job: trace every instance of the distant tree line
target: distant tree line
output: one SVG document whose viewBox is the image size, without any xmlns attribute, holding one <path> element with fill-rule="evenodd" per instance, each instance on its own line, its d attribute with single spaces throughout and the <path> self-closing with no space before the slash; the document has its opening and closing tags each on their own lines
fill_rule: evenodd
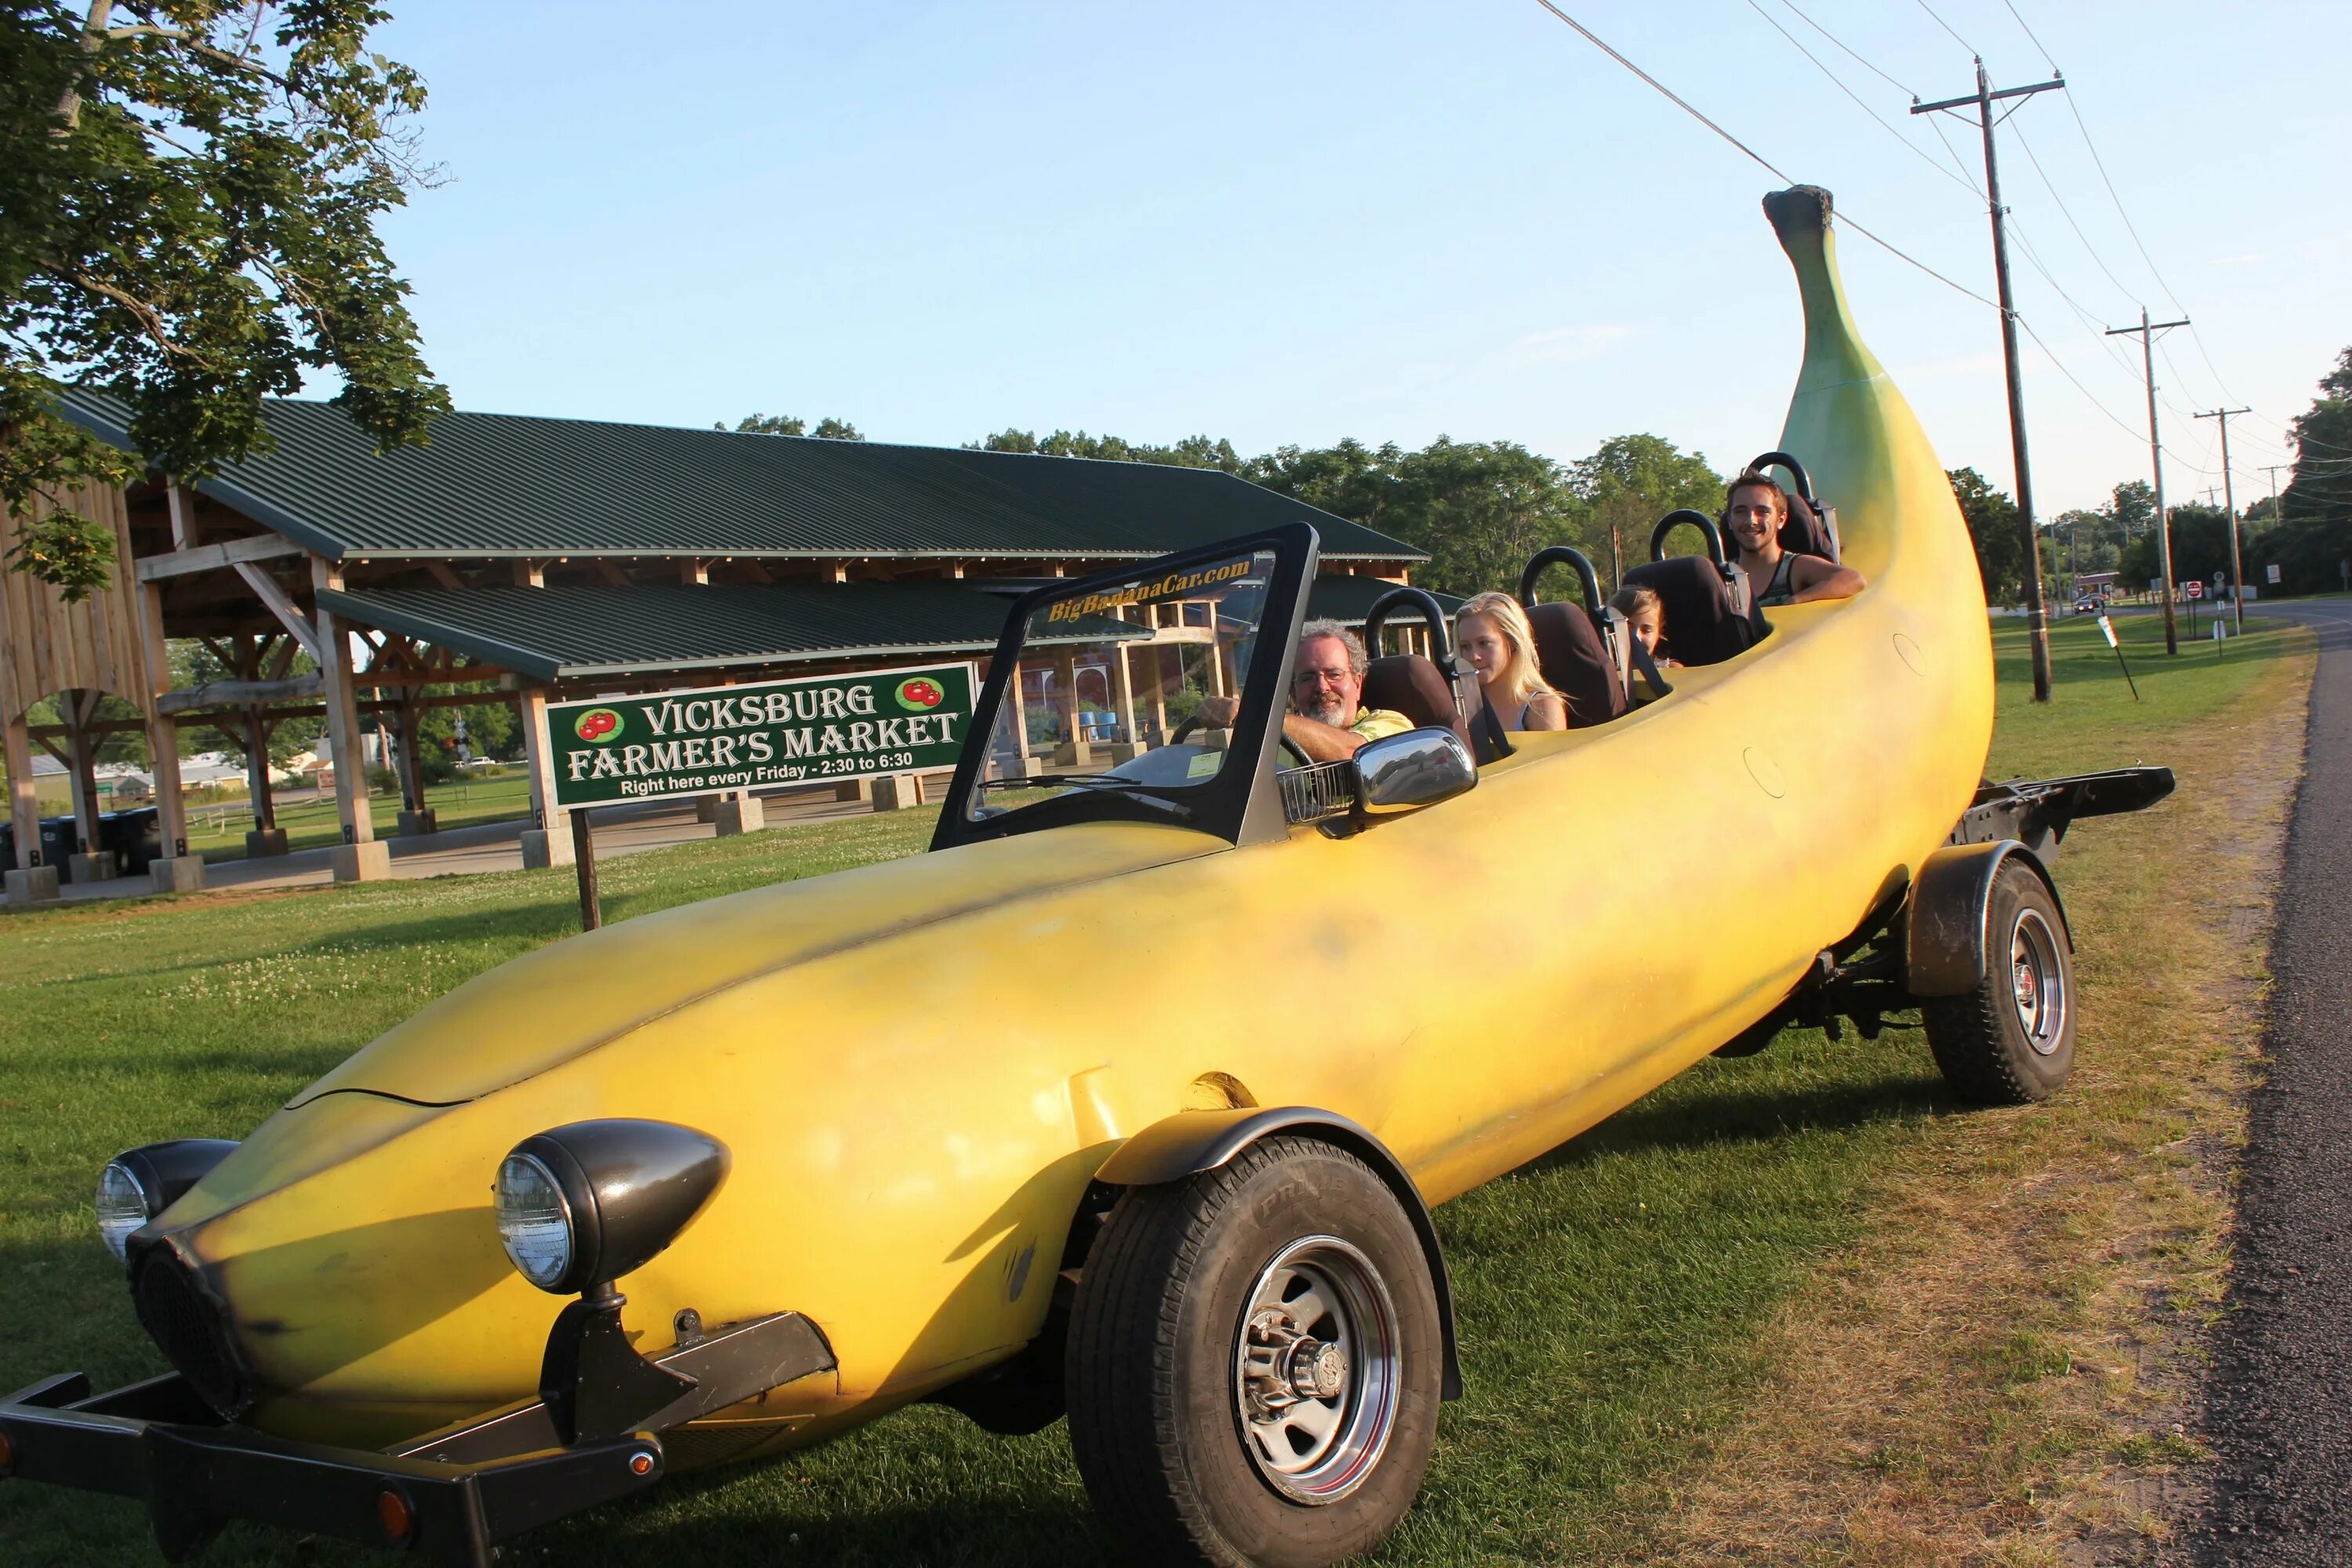
<svg viewBox="0 0 2352 1568">
<path fill-rule="evenodd" d="M 1197 434 L 1163 446 L 1061 428 L 1047 435 L 1010 427 L 964 445 L 970 449 L 1146 463 L 1226 471 L 1429 551 L 1432 562 L 1414 574 L 1423 584 L 1458 595 L 1514 584 L 1528 557 L 1547 545 L 1567 542 L 1584 550 L 1610 581 L 1612 542 L 1621 544 L 1626 566 L 1642 560 L 1651 526 L 1663 513 L 1687 505 L 1714 514 L 1722 505 L 1724 479 L 1704 458 L 1653 434 L 1616 437 L 1582 459 L 1564 464 L 1513 442 L 1460 442 L 1443 436 L 1418 450 L 1346 438 L 1328 447 L 1287 447 L 1244 458 L 1229 440 Z M 863 438 L 845 420 L 827 419 L 811 429 L 799 418 L 754 416 L 732 426 L 737 432 Z"/>
<path fill-rule="evenodd" d="M 2331 591 L 2345 585 L 2345 563 L 2352 562 L 2352 349 L 2347 349 L 2324 378 L 2311 409 L 2291 422 L 2296 454 L 2293 480 L 2276 499 L 2263 495 L 2241 510 L 2240 550 L 2247 577 L 2261 595 L 2287 595 Z M 2044 580 L 2071 573 L 2116 572 L 2126 590 L 2139 590 L 2162 577 L 2161 547 L 2155 527 L 2155 500 L 2149 481 L 2133 479 L 2116 485 L 2105 507 L 2063 512 L 2044 529 L 2042 543 Z M 1989 601 L 2016 604 L 2022 599 L 2024 552 L 2014 501 L 1973 468 L 1958 468 L 1949 476 L 1970 531 Z M 2174 579 L 2212 581 L 2231 575 L 2228 513 L 2223 507 L 2191 501 L 2168 507 Z M 2270 584 L 2267 568 L 2280 566 L 2281 583 Z"/>
</svg>

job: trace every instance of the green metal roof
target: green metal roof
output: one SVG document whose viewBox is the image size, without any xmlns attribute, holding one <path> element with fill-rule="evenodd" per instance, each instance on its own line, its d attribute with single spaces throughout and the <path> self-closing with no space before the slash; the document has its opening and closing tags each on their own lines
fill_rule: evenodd
<svg viewBox="0 0 2352 1568">
<path fill-rule="evenodd" d="M 498 587 L 467 589 L 394 589 L 320 592 L 320 605 L 351 622 L 403 634 L 541 680 L 756 667 L 808 660 L 987 653 L 994 648 L 1010 612 L 1007 598 L 958 583 Z M 1149 637 L 1146 628 L 1113 618 L 1090 616 L 1070 626 L 1066 640 L 1097 641 L 1111 637 Z"/>
<path fill-rule="evenodd" d="M 1309 593 L 1308 618 L 1329 618 L 1349 626 L 1361 626 L 1377 598 L 1399 584 L 1370 577 L 1326 574 L 1316 577 Z M 1465 601 L 1462 597 L 1441 593 L 1432 593 L 1444 613 L 1451 617 Z M 1401 626 L 1420 624 L 1418 615 L 1409 610 L 1398 611 L 1389 624 Z"/>
<path fill-rule="evenodd" d="M 1318 529 L 1326 558 L 1423 561 L 1417 548 L 1220 471 L 1122 462 L 461 412 L 438 419 L 427 445 L 380 455 L 340 411 L 324 403 L 266 399 L 263 415 L 278 448 L 195 485 L 198 490 L 333 559 L 595 556 L 1147 558 L 1283 522 L 1307 521 Z M 130 448 L 126 406 L 104 395 L 73 389 L 64 395 L 64 413 L 110 443 Z"/>
</svg>

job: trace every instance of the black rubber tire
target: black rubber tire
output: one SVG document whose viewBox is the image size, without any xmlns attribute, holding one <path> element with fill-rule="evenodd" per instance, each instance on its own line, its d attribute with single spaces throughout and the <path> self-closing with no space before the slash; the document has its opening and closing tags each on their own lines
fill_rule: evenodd
<svg viewBox="0 0 2352 1568">
<path fill-rule="evenodd" d="M 2074 985 L 2071 964 L 2071 940 L 2055 900 L 2039 875 L 2013 860 L 1997 870 L 1987 910 L 1987 972 L 1974 991 L 1957 996 L 1921 999 L 1923 1022 L 1929 1047 L 1948 1084 L 1959 1098 L 1982 1106 L 2023 1105 L 2045 1100 L 2063 1086 L 2071 1073 L 2075 1036 Z M 2042 966 L 2055 970 L 2058 1016 L 2045 1025 L 2039 1049 L 2021 1013 L 2012 953 L 2022 921 L 2035 921 L 2049 939 Z M 2051 987 L 2046 975 L 2035 984 L 2046 1007 Z"/>
<path fill-rule="evenodd" d="M 1065 1365 L 1070 1435 L 1078 1466 L 1105 1527 L 1129 1558 L 1152 1564 L 1214 1564 L 1221 1568 L 1316 1568 L 1368 1552 L 1391 1532 L 1417 1496 L 1433 1446 L 1443 1373 L 1441 1326 L 1428 1265 L 1412 1222 L 1382 1179 L 1353 1154 L 1311 1138 L 1275 1137 L 1253 1146 L 1224 1166 L 1181 1182 L 1127 1192 L 1088 1256 L 1076 1298 Z M 1234 1363 L 1248 1297 L 1265 1268 L 1294 1241 L 1334 1236 L 1361 1250 L 1388 1289 L 1395 1310 L 1399 1363 L 1395 1412 L 1385 1447 L 1356 1489 L 1332 1502 L 1310 1506 L 1280 1494 L 1252 1458 L 1234 1401 Z"/>
</svg>

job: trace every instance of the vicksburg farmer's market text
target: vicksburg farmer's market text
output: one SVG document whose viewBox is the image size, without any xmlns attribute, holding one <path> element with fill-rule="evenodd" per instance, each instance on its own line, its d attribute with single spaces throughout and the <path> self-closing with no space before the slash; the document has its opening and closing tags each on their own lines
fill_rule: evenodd
<svg viewBox="0 0 2352 1568">
<path fill-rule="evenodd" d="M 861 686 L 844 689 L 835 687 L 663 702 L 644 711 L 656 741 L 619 744 L 593 752 L 572 752 L 566 760 L 571 782 L 616 778 L 623 795 L 670 794 L 677 789 L 791 782 L 824 770 L 791 762 L 797 758 L 853 757 L 915 746 L 955 742 L 954 726 L 962 715 L 949 710 L 878 719 L 873 689 Z M 741 775 L 692 780 L 676 775 L 708 769 Z"/>
</svg>

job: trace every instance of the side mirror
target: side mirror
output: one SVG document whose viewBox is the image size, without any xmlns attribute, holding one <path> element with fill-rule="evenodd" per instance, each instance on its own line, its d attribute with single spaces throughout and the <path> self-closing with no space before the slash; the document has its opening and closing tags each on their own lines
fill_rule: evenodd
<svg viewBox="0 0 2352 1568">
<path fill-rule="evenodd" d="M 1476 765 L 1467 746 L 1454 730 L 1433 726 L 1367 742 L 1354 753 L 1360 806 L 1364 814 L 1376 816 L 1421 808 L 1462 794 L 1476 784 Z"/>
</svg>

